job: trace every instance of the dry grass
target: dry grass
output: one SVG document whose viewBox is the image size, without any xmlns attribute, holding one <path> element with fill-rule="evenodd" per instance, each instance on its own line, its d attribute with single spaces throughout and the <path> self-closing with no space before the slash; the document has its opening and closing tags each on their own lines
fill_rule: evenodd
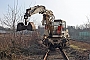
<svg viewBox="0 0 90 60">
<path fill-rule="evenodd" d="M 75 41 L 71 40 L 69 41 L 70 45 L 74 45 L 72 46 L 82 49 L 90 50 L 90 44 L 85 42 Z"/>
<path fill-rule="evenodd" d="M 31 44 L 37 42 L 34 40 L 38 39 L 38 37 L 37 32 L 34 32 L 34 33 L 26 35 L 22 34 L 15 34 L 15 37 L 14 35 L 9 33 L 10 34 L 0 34 L 0 50 L 7 49 L 8 47 L 12 47 L 14 43 L 15 46 L 19 45 L 17 46 L 23 47 L 27 47 L 31 45 Z"/>
<path fill-rule="evenodd" d="M 27 55 L 31 54 L 32 55 L 34 53 L 38 54 L 37 52 L 39 51 L 39 53 L 41 52 L 40 49 L 40 47 L 36 46 L 39 44 L 37 42 L 39 38 L 39 36 L 38 32 L 33 32 L 33 33 L 25 35 L 23 34 L 17 34 L 16 32 L 15 36 L 12 34 L 0 34 L 0 54 L 2 52 L 6 54 L 8 57 L 9 54 L 12 55 L 12 59 L 15 60 L 22 60 L 22 59 L 24 60 L 28 60 L 29 59 L 29 55 L 27 58 Z M 9 59 L 3 58 L 4 60 L 8 60 Z M 37 50 L 36 51 L 36 49 L 37 49 Z"/>
</svg>

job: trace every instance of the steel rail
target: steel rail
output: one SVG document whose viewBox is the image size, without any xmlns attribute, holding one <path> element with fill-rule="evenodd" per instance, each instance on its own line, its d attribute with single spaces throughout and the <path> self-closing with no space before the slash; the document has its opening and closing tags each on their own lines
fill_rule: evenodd
<svg viewBox="0 0 90 60">
<path fill-rule="evenodd" d="M 61 53 L 61 55 L 62 55 L 64 60 L 69 60 L 68 56 L 66 54 L 62 49 L 62 48 L 59 47 L 59 49 Z M 43 57 L 43 60 L 47 60 L 49 52 L 51 51 L 49 49 Z"/>
</svg>

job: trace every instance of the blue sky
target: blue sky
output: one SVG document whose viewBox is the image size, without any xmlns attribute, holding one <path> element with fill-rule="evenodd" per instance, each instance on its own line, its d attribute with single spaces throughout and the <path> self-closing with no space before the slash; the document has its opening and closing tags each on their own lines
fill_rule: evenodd
<svg viewBox="0 0 90 60">
<path fill-rule="evenodd" d="M 25 8 L 24 10 L 23 8 L 24 12 L 26 8 L 29 8 L 31 6 L 38 5 L 42 5 L 47 6 L 45 7 L 49 10 L 52 10 L 54 14 L 56 19 L 61 19 L 66 21 L 67 23 L 67 25 L 74 25 L 72 26 L 77 25 L 83 24 L 87 22 L 87 20 L 86 16 L 90 17 L 90 0 L 18 0 L 18 5 L 19 5 L 20 8 L 21 6 Z M 14 1 L 17 1 L 17 0 L 1 0 L 0 3 L 0 15 L 1 17 L 0 18 L 2 18 L 4 13 L 6 13 L 8 8 L 8 3 L 12 8 L 14 4 Z M 40 23 L 41 21 L 41 15 L 36 16 L 38 15 L 33 16 L 35 17 L 39 20 L 36 22 Z"/>
</svg>

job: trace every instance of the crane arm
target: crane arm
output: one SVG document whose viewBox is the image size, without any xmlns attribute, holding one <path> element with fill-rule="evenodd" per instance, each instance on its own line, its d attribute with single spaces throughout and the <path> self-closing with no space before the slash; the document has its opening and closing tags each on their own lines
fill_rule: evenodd
<svg viewBox="0 0 90 60">
<path fill-rule="evenodd" d="M 34 14 L 38 13 L 42 13 L 46 11 L 45 7 L 44 6 L 40 6 L 38 5 L 33 7 L 32 7 L 28 9 L 26 9 L 26 11 L 25 15 L 27 15 L 29 17 Z"/>
<path fill-rule="evenodd" d="M 28 9 L 26 9 L 26 12 L 24 16 L 25 21 L 25 25 L 27 25 L 27 21 L 28 17 L 30 17 L 32 15 L 37 14 L 35 13 L 43 14 L 43 19 L 44 17 L 43 22 L 44 22 L 47 14 L 47 16 L 48 16 L 46 20 L 47 21 L 49 21 L 45 23 L 48 24 L 48 22 L 50 22 L 54 20 L 55 18 L 55 17 L 52 11 L 51 10 L 47 10 L 45 7 L 45 6 L 40 5 L 42 6 L 37 5 L 37 6 L 32 7 Z M 43 23 L 42 22 L 42 24 L 43 24 Z"/>
<path fill-rule="evenodd" d="M 52 23 L 55 19 L 55 17 L 52 11 L 51 10 L 47 10 L 45 6 L 40 5 L 36 5 L 38 6 L 30 7 L 28 10 L 27 8 L 24 16 L 25 21 L 25 25 L 22 23 L 18 23 L 17 27 L 17 31 L 26 30 L 24 29 L 30 30 L 34 29 L 32 27 L 32 25 L 35 25 L 30 23 L 27 25 L 27 21 L 28 17 L 32 17 L 31 16 L 38 13 L 43 15 L 42 24 L 43 25 L 46 27 L 49 27 L 46 29 L 48 32 L 48 33 L 53 31 L 52 24 Z"/>
</svg>

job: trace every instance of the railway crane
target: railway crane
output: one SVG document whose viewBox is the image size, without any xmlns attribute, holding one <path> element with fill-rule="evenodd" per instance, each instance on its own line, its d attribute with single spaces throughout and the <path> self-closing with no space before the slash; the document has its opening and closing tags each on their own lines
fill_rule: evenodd
<svg viewBox="0 0 90 60">
<path fill-rule="evenodd" d="M 47 7 L 40 5 L 36 5 L 38 6 L 31 7 L 28 9 L 26 9 L 26 12 L 24 16 L 25 22 L 26 23 L 21 22 L 23 23 L 18 23 L 17 27 L 17 31 L 27 30 L 25 29 L 32 31 L 36 30 L 35 29 L 35 26 L 33 22 L 27 22 L 27 19 L 33 15 L 38 13 L 43 15 L 42 24 L 45 28 L 45 29 L 42 41 L 43 44 L 48 47 L 48 49 L 52 51 L 56 49 L 54 48 L 60 48 L 61 51 L 65 46 L 66 48 L 67 38 L 69 37 L 68 30 L 66 28 L 66 21 L 59 19 L 55 19 L 55 17 L 52 11 L 47 9 L 45 8 Z"/>
</svg>

